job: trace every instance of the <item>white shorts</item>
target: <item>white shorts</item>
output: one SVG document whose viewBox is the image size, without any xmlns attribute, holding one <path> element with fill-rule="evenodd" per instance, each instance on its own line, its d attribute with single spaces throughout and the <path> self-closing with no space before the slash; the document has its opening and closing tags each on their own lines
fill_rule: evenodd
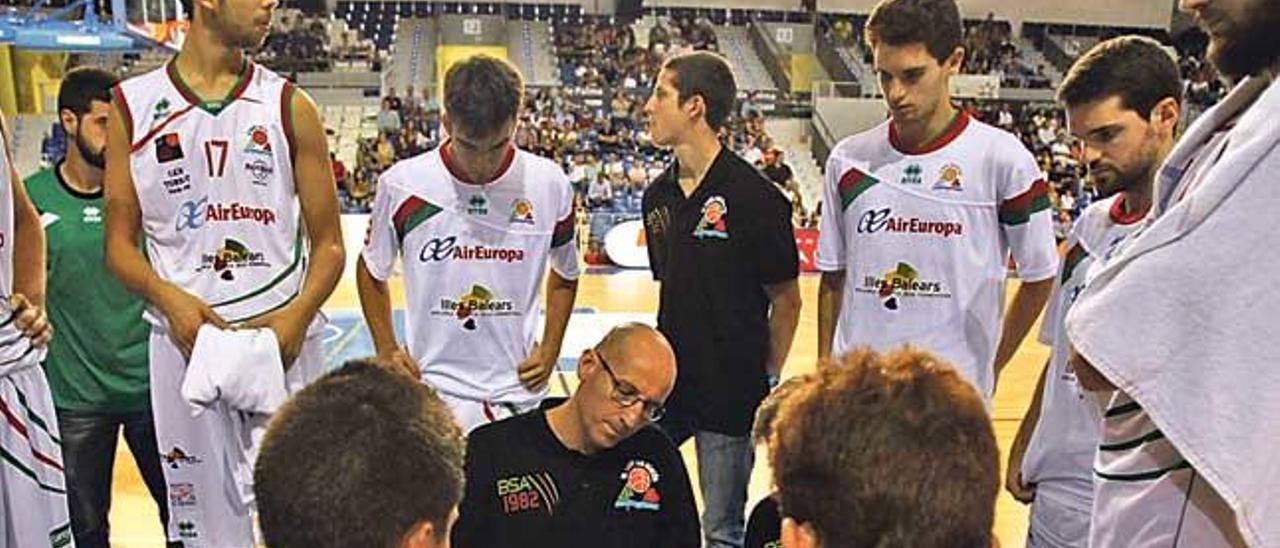
<svg viewBox="0 0 1280 548">
<path fill-rule="evenodd" d="M 1088 547 L 1091 505 L 1087 499 L 1072 504 L 1072 499 L 1077 497 L 1058 495 L 1047 489 L 1043 483 L 1038 485 L 1034 502 L 1031 507 L 1027 544 L 1027 548 L 1084 548 Z"/>
<path fill-rule="evenodd" d="M 59 548 L 74 545 L 68 511 L 60 438 L 52 397 L 42 368 L 38 365 L 32 365 L 0 377 L 0 411 L 4 416 L 5 425 L 0 427 L 0 496 L 0 545 L 9 547 L 48 546 Z"/>
<path fill-rule="evenodd" d="M 229 453 L 244 445 L 244 441 L 233 438 L 237 434 L 225 416 L 210 411 L 193 418 L 191 405 L 181 396 L 181 386 L 187 363 L 166 332 L 153 326 L 150 338 L 151 397 L 157 439 L 169 496 L 170 516 L 167 531 L 168 541 L 181 541 L 186 548 L 210 547 L 225 548 L 254 546 L 257 538 L 254 531 L 251 476 L 247 477 Z M 323 339 L 319 335 L 323 330 L 312 328 L 296 361 L 286 374 L 286 384 L 290 394 L 297 392 L 323 373 Z M 256 427 L 250 445 L 254 454 L 268 417 L 255 415 L 251 420 Z"/>
<path fill-rule="evenodd" d="M 438 392 L 439 396 L 451 411 L 456 421 L 465 435 L 480 426 L 498 421 L 534 410 L 539 406 L 540 402 L 526 402 L 522 403 L 482 401 L 458 397 Z"/>
</svg>

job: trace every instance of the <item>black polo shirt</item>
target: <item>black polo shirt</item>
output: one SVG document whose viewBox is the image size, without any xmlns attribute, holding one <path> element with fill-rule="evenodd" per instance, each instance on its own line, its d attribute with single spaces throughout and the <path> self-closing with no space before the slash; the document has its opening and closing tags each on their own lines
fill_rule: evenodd
<svg viewBox="0 0 1280 548">
<path fill-rule="evenodd" d="M 544 412 L 560 399 L 536 411 L 480 427 L 469 435 L 466 456 L 466 488 L 451 538 L 454 548 L 546 547 L 693 548 L 700 546 L 700 527 L 688 475 L 681 456 L 666 435 L 651 425 L 610 449 L 589 457 L 568 449 L 553 435 Z"/>
<path fill-rule="evenodd" d="M 797 278 L 799 268 L 789 202 L 763 174 L 727 149 L 722 149 L 693 195 L 685 197 L 679 185 L 677 160 L 644 193 L 643 213 L 652 271 L 661 284 L 658 326 L 674 347 L 678 365 L 677 384 L 667 403 L 669 412 L 692 418 L 694 428 L 736 436 L 748 436 L 757 406 L 768 390 L 765 368 L 770 348 L 766 286 Z"/>
</svg>

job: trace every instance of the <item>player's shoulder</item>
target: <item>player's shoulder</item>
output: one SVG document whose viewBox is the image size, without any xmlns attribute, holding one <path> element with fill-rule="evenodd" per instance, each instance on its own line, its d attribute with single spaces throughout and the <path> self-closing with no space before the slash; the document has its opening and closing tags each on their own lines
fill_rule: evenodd
<svg viewBox="0 0 1280 548">
<path fill-rule="evenodd" d="M 512 442 L 523 438 L 545 425 L 544 412 L 542 410 L 518 415 L 494 422 L 484 424 L 471 431 L 467 436 L 467 451 L 508 451 Z"/>
<path fill-rule="evenodd" d="M 873 158 L 883 156 L 888 153 L 891 146 L 889 142 L 889 119 L 869 129 L 845 137 L 839 140 L 830 152 L 829 159 L 840 161 L 862 162 Z"/>
<path fill-rule="evenodd" d="M 1089 204 L 1080 214 L 1073 225 L 1071 235 L 1075 239 L 1080 242 L 1087 248 L 1092 248 L 1098 245 L 1097 240 L 1102 237 L 1115 224 L 1112 215 L 1112 210 L 1120 196 L 1114 195 L 1109 197 L 1097 200 Z"/>
<path fill-rule="evenodd" d="M 1008 131 L 970 117 L 966 130 L 967 136 L 963 143 L 970 146 L 974 144 L 980 145 L 985 154 L 993 159 L 999 164 L 1013 164 L 1017 165 L 1029 161 L 1034 162 L 1034 157 L 1017 135 Z"/>
</svg>

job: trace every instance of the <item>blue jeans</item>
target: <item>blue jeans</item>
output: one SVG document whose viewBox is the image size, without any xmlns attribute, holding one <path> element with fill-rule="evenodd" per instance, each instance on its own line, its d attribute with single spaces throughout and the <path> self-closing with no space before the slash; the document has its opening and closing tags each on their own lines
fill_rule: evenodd
<svg viewBox="0 0 1280 548">
<path fill-rule="evenodd" d="M 754 461 L 754 449 L 749 436 L 738 437 L 697 429 L 687 417 L 669 412 L 658 424 L 678 447 L 691 437 L 695 440 L 699 485 L 705 506 L 701 518 L 705 548 L 742 548 L 745 536 L 745 508 L 748 486 Z"/>
<path fill-rule="evenodd" d="M 167 500 L 152 416 L 149 411 L 130 413 L 79 412 L 59 409 L 57 415 L 61 437 L 70 516 L 76 546 L 80 548 L 108 547 L 109 534 L 108 517 L 111 501 L 112 475 L 117 443 L 121 430 L 139 469 L 140 474 L 157 506 L 162 529 L 168 519 Z"/>
</svg>

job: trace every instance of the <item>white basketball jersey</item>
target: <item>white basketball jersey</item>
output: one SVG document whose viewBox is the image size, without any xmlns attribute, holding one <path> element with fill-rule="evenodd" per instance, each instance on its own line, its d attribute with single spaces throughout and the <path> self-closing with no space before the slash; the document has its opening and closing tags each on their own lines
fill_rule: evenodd
<svg viewBox="0 0 1280 548">
<path fill-rule="evenodd" d="M 210 304 L 225 320 L 240 321 L 278 308 L 289 302 L 299 291 L 305 270 L 305 250 L 292 163 L 291 112 L 292 84 L 270 71 L 247 61 L 240 80 L 223 101 L 202 101 L 184 84 L 172 64 L 121 83 L 116 90 L 131 136 L 131 172 L 141 209 L 146 254 L 158 275 Z M 159 316 L 151 312 L 147 319 L 160 326 Z"/>
<path fill-rule="evenodd" d="M 4 133 L 0 131 L 0 297 L 9 297 L 13 291 L 13 259 L 14 235 L 14 197 L 12 189 L 12 162 L 7 142 Z"/>
<path fill-rule="evenodd" d="M 530 392 L 518 381 L 517 365 L 529 355 L 539 326 L 539 290 L 549 264 L 563 279 L 576 279 L 579 274 L 574 237 L 573 189 L 563 171 L 551 161 L 523 151 L 515 151 L 505 160 L 500 177 L 482 186 L 461 182 L 451 169 L 446 144 L 432 151 L 398 163 L 381 176 L 363 257 L 370 274 L 381 281 L 390 278 L 397 257 L 402 257 L 406 298 L 408 351 L 421 367 L 422 377 L 446 395 L 473 400 L 524 404 L 540 401 L 544 394 Z"/>
<path fill-rule="evenodd" d="M 1085 288 L 1091 267 L 1132 231 L 1143 214 L 1125 215 L 1121 194 L 1090 204 L 1075 224 L 1066 244 L 1067 252 L 1046 309 L 1039 340 L 1052 348 L 1041 399 L 1040 418 L 1028 445 L 1022 464 L 1022 477 L 1025 482 L 1037 484 L 1037 496 L 1048 492 L 1061 504 L 1068 504 L 1088 514 L 1093 496 L 1093 464 L 1099 441 L 1103 400 L 1081 388 L 1068 362 L 1071 345 L 1062 326 L 1067 314 L 1079 293 Z"/>
<path fill-rule="evenodd" d="M 908 343 L 945 359 L 989 401 L 994 384 L 992 367 L 1002 327 L 1007 256 L 1011 250 L 1023 281 L 1044 280 L 1056 272 L 1057 256 L 1048 209 L 1047 187 L 1032 156 L 1014 135 L 970 119 L 961 111 L 946 131 L 932 143 L 908 152 L 899 144 L 890 122 L 840 141 L 829 156 L 817 262 L 821 271 L 846 271 L 841 310 L 832 349 L 837 354 L 865 345 L 883 352 Z"/>
</svg>

